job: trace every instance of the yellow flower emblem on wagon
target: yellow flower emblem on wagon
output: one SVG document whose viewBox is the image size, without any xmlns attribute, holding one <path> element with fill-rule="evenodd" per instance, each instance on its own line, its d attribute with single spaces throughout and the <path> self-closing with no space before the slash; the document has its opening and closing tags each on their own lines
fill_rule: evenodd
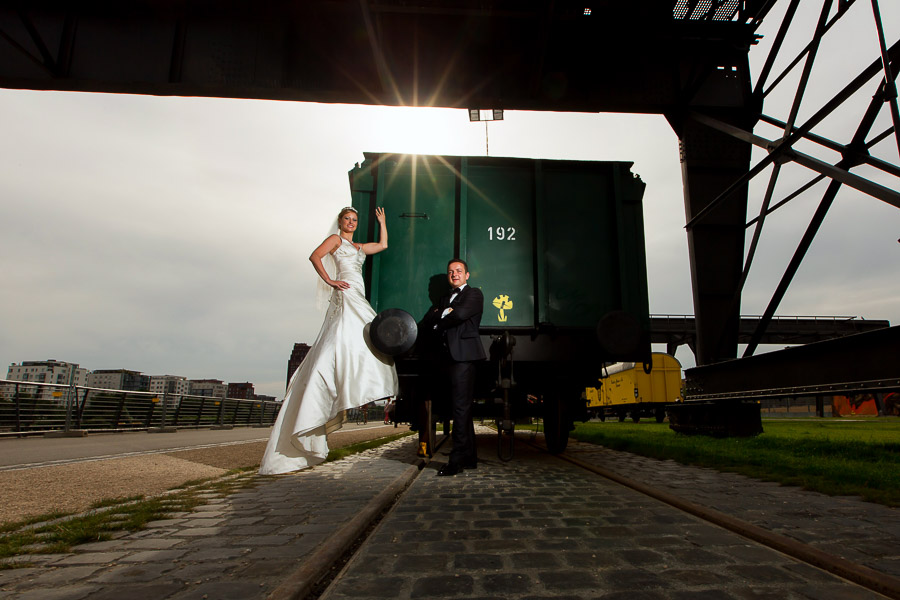
<svg viewBox="0 0 900 600">
<path fill-rule="evenodd" d="M 510 300 L 508 295 L 499 295 L 493 299 L 492 303 L 495 308 L 499 309 L 498 320 L 500 322 L 506 322 L 508 318 L 504 311 L 513 309 L 513 302 Z"/>
</svg>

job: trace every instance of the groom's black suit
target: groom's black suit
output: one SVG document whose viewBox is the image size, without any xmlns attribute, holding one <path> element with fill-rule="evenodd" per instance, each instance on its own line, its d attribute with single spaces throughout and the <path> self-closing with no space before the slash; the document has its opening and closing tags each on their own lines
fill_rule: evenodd
<svg viewBox="0 0 900 600">
<path fill-rule="evenodd" d="M 430 309 L 423 320 L 423 325 L 426 330 L 434 333 L 440 372 L 448 381 L 453 422 L 452 436 L 453 448 L 450 454 L 449 465 L 458 468 L 471 468 L 477 464 L 472 409 L 475 380 L 475 361 L 485 360 L 486 356 L 478 332 L 483 310 L 483 295 L 480 289 L 465 285 L 451 302 L 452 291 L 443 297 L 438 304 Z M 447 308 L 452 308 L 451 312 L 441 317 Z"/>
</svg>

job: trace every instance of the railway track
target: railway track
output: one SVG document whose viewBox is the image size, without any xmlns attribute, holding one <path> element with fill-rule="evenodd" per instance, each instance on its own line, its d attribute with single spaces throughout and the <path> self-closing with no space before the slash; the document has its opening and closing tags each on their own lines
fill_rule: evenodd
<svg viewBox="0 0 900 600">
<path fill-rule="evenodd" d="M 843 595 L 836 590 L 843 586 L 859 586 L 871 593 L 871 597 L 900 598 L 900 579 L 892 574 L 877 570 L 750 522 L 741 518 L 683 498 L 663 489 L 644 483 L 568 453 L 555 457 L 545 453 L 540 446 L 531 441 L 527 447 L 543 455 L 542 460 L 571 465 L 577 468 L 582 478 L 587 472 L 595 476 L 594 482 L 603 481 L 601 487 L 615 486 L 622 493 L 620 485 L 640 496 L 640 505 L 644 507 L 658 500 L 666 505 L 666 516 L 662 516 L 655 510 L 650 510 L 645 525 L 636 525 L 634 517 L 625 521 L 637 528 L 636 534 L 647 536 L 646 527 L 652 523 L 670 521 L 688 524 L 688 520 L 701 519 L 705 524 L 726 530 L 735 536 L 726 543 L 714 542 L 717 548 L 712 554 L 700 536 L 686 534 L 687 547 L 675 550 L 664 544 L 658 547 L 641 541 L 635 549 L 625 544 L 619 549 L 622 555 L 639 563 L 642 551 L 649 562 L 655 554 L 671 558 L 682 554 L 682 567 L 693 564 L 689 553 L 699 553 L 702 557 L 697 564 L 707 575 L 694 575 L 698 578 L 713 575 L 719 569 L 732 569 L 736 572 L 719 582 L 723 588 L 732 590 L 743 587 L 764 588 L 773 582 L 753 581 L 752 573 L 772 575 L 781 572 L 803 572 L 808 580 L 803 584 L 773 578 L 783 597 L 835 597 Z M 501 464 L 492 460 L 487 468 L 456 478 L 430 478 L 428 462 L 424 460 L 410 468 L 389 486 L 352 521 L 341 528 L 322 552 L 308 561 L 269 596 L 269 600 L 307 599 L 335 600 L 359 594 L 359 578 L 369 576 L 378 577 L 379 573 L 371 568 L 373 557 L 383 556 L 388 538 L 396 538 L 399 530 L 401 543 L 409 541 L 410 524 L 413 520 L 408 517 L 421 502 L 422 488 L 437 485 L 444 491 L 437 496 L 458 496 L 460 500 L 474 501 L 479 494 L 469 489 L 456 495 L 451 492 L 457 480 L 466 488 L 471 488 L 463 480 L 475 481 L 483 477 L 482 472 Z M 522 561 L 496 560 L 505 553 L 493 537 L 485 542 L 491 552 L 475 553 L 477 560 L 483 560 L 486 570 L 496 567 L 498 579 L 514 570 Z M 686 569 L 664 564 L 652 565 L 648 562 L 640 569 L 650 573 L 654 567 L 663 569 L 661 575 L 648 585 L 637 586 L 652 589 L 656 580 L 666 589 L 662 573 L 669 572 L 674 578 L 683 577 Z M 737 555 L 754 553 L 770 555 L 761 565 L 741 565 Z M 535 554 L 545 527 L 534 530 L 535 540 L 520 543 L 526 554 Z M 541 567 L 522 567 L 520 575 L 534 582 L 547 583 L 541 576 Z M 801 595 L 790 588 L 805 585 L 820 585 L 825 595 Z M 553 566 L 574 577 L 573 562 L 561 551 L 564 559 L 553 562 Z M 584 543 L 584 539 L 555 539 L 551 537 L 549 546 L 559 548 L 569 543 L 576 546 Z M 445 542 L 452 545 L 454 527 L 460 527 L 459 519 L 452 519 L 448 525 L 451 532 Z M 613 511 L 613 520 L 604 527 L 615 529 L 624 513 Z M 575 509 L 571 516 L 561 518 L 563 522 L 575 522 L 585 512 Z M 508 557 L 524 554 L 512 544 L 504 551 Z M 731 554 L 725 551 L 721 565 L 716 566 L 715 554 L 722 554 L 722 547 L 732 549 Z M 501 523 L 504 519 L 494 518 L 495 525 L 501 533 L 509 524 Z M 457 531 L 465 539 L 471 537 L 472 529 Z M 634 564 L 620 564 L 621 570 L 632 572 Z M 597 524 L 596 515 L 585 515 L 586 522 Z M 611 575 L 613 570 L 607 565 L 601 569 Z M 417 597 L 414 581 L 410 597 Z M 395 565 L 380 576 L 388 577 Z M 592 555 L 602 562 L 601 555 L 594 551 Z M 823 571 L 835 576 L 830 582 Z M 577 535 L 578 527 L 572 527 L 571 535 Z M 672 537 L 671 532 L 662 532 L 662 537 Z M 680 582 L 678 587 L 697 587 Z M 785 556 L 794 561 L 782 564 Z M 707 534 L 710 540 L 716 538 L 716 534 Z M 515 509 L 505 511 L 511 517 Z M 415 556 L 410 556 L 411 564 L 415 564 Z M 640 520 L 640 511 L 633 514 Z"/>
</svg>

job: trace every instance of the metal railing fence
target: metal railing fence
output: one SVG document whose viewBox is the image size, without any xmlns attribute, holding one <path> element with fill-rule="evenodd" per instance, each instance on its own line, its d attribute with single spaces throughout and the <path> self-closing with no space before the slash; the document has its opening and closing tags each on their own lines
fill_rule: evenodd
<svg viewBox="0 0 900 600">
<path fill-rule="evenodd" d="M 278 402 L 202 396 L 197 395 L 114 390 L 72 385 L 14 381 L 0 379 L 0 436 L 36 434 L 58 431 L 108 431 L 149 430 L 165 428 L 197 428 L 223 426 L 268 426 L 274 423 L 282 403 Z"/>
<path fill-rule="evenodd" d="M 346 422 L 354 422 L 358 424 L 365 422 L 373 422 L 383 420 L 384 416 L 384 407 L 374 405 L 367 408 L 365 407 L 359 407 L 347 409 L 346 414 Z"/>
</svg>

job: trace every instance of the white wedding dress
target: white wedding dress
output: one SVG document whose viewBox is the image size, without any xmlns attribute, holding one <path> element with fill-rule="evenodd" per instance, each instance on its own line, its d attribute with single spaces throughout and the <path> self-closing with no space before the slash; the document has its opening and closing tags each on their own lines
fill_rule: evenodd
<svg viewBox="0 0 900 600">
<path fill-rule="evenodd" d="M 362 268 L 366 254 L 341 237 L 341 244 L 333 254 L 337 270 L 336 279 L 350 283 L 350 289 L 333 291 L 323 325 L 315 342 L 291 379 L 261 463 L 259 474 L 277 474 L 290 472 L 323 462 L 329 453 L 325 435 L 341 427 L 344 410 L 397 394 L 398 382 L 393 360 L 374 349 L 368 337 L 368 325 L 376 315 L 365 298 Z"/>
</svg>

